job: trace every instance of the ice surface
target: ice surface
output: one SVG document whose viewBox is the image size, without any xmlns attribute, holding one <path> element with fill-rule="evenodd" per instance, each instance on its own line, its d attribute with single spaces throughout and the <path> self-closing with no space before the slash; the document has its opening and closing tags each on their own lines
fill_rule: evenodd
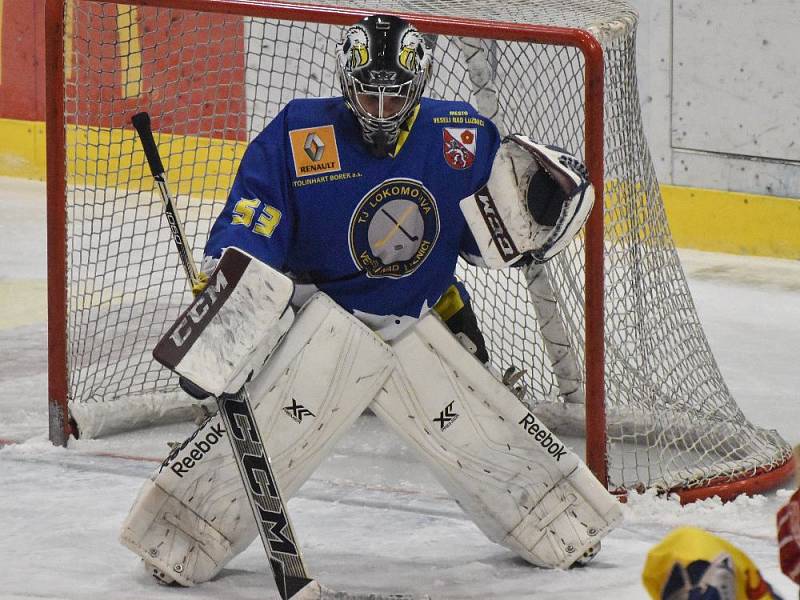
<svg viewBox="0 0 800 600">
<path fill-rule="evenodd" d="M 0 450 L 0 599 L 32 598 L 119 599 L 258 599 L 279 597 L 258 542 L 230 563 L 217 580 L 188 590 L 159 587 L 142 570 L 136 558 L 117 542 L 118 529 L 140 485 L 167 450 L 166 441 L 181 441 L 192 428 L 190 424 L 167 426 L 102 439 L 72 441 L 69 449 L 55 448 L 47 442 L 46 317 L 44 296 L 46 215 L 43 184 L 0 178 L 0 438 L 17 442 Z M 603 551 L 588 568 L 561 573 L 536 569 L 484 538 L 405 446 L 373 417 L 363 415 L 289 506 L 311 572 L 332 588 L 357 592 L 413 592 L 443 599 L 498 599 L 549 598 L 624 600 L 646 598 L 640 576 L 646 553 L 670 528 L 684 523 L 705 527 L 734 543 L 752 558 L 768 581 L 787 598 L 797 597 L 797 587 L 779 572 L 775 536 L 775 513 L 791 492 L 784 490 L 723 505 L 713 499 L 687 507 L 649 495 L 633 497 L 624 509 L 626 522 L 605 540 Z M 791 261 L 681 252 L 700 316 L 726 380 L 747 417 L 758 425 L 777 429 L 789 443 L 800 444 L 800 264 Z"/>
</svg>

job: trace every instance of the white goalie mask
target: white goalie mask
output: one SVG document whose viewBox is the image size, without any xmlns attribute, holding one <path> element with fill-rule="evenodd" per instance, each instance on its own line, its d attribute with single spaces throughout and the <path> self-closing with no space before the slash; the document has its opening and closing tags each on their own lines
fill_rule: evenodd
<svg viewBox="0 0 800 600">
<path fill-rule="evenodd" d="M 419 102 L 430 74 L 431 66 L 431 52 L 420 33 L 411 25 L 398 17 L 383 15 L 374 15 L 363 19 L 347 29 L 342 40 L 337 47 L 337 66 L 342 92 L 349 108 L 354 114 L 362 131 L 363 140 L 375 155 L 381 157 L 386 156 L 393 150 L 398 138 L 400 126 L 410 115 Z"/>
</svg>

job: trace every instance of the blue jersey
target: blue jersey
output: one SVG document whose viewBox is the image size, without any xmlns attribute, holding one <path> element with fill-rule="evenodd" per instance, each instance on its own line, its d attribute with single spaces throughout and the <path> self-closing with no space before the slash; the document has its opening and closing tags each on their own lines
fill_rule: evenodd
<svg viewBox="0 0 800 600">
<path fill-rule="evenodd" d="M 466 103 L 423 99 L 409 132 L 401 132 L 401 143 L 393 157 L 375 158 L 362 141 L 359 125 L 340 98 L 292 100 L 247 148 L 225 207 L 212 228 L 204 253 L 217 258 L 225 247 L 236 246 L 294 278 L 300 291 L 305 283 L 323 292 L 388 339 L 425 314 L 453 282 L 457 256 L 478 256 L 478 250 L 459 207 L 460 200 L 477 192 L 487 181 L 500 140 L 496 127 Z"/>
</svg>

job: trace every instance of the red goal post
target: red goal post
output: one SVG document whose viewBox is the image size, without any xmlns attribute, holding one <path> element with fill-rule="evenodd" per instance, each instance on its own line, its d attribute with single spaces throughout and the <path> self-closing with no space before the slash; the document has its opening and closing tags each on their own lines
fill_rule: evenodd
<svg viewBox="0 0 800 600">
<path fill-rule="evenodd" d="M 667 376 L 653 375 L 641 354 L 652 345 L 650 329 L 669 328 L 670 319 L 659 315 L 654 326 L 646 313 L 618 317 L 618 305 L 627 303 L 605 294 L 609 283 L 625 299 L 631 277 L 643 301 L 631 304 L 631 314 L 648 302 L 648 280 L 657 278 L 647 270 L 669 234 L 641 128 L 635 85 L 635 65 L 619 68 L 619 62 L 630 62 L 635 30 L 635 17 L 624 1 L 610 0 L 600 18 L 551 0 L 513 14 L 499 2 L 495 7 L 493 20 L 481 19 L 482 2 L 449 3 L 435 0 L 412 1 L 393 3 L 391 12 L 412 21 L 422 32 L 440 36 L 439 50 L 456 63 L 467 60 L 454 49 L 464 39 L 484 40 L 493 77 L 513 77 L 524 83 L 505 85 L 506 95 L 500 95 L 500 110 L 510 126 L 534 128 L 535 111 L 524 104 L 515 104 L 518 95 L 524 102 L 535 90 L 551 92 L 547 87 L 537 88 L 537 81 L 547 79 L 556 89 L 562 81 L 560 73 L 550 74 L 549 68 L 575 71 L 578 87 L 563 90 L 561 112 L 569 115 L 570 141 L 585 160 L 596 191 L 596 203 L 584 236 L 565 256 L 538 273 L 526 273 L 527 280 L 507 282 L 475 275 L 476 302 L 490 345 L 505 363 L 515 361 L 522 352 L 528 386 L 535 388 L 537 379 L 547 379 L 549 388 L 533 391 L 528 403 L 539 408 L 551 427 L 572 436 L 575 420 L 585 441 L 586 463 L 609 488 L 621 490 L 638 486 L 675 490 L 706 490 L 696 494 L 754 491 L 775 485 L 791 472 L 791 453 L 787 453 L 778 435 L 763 434 L 764 457 L 752 461 L 750 447 L 727 452 L 710 467 L 696 467 L 691 461 L 708 462 L 711 451 L 696 452 L 696 442 L 688 441 L 675 459 L 671 446 L 653 451 L 648 444 L 670 434 L 677 405 L 688 407 L 690 415 L 700 407 L 667 390 Z M 118 7 L 127 6 L 147 11 L 152 26 L 173 27 L 173 22 L 199 13 L 290 24 L 311 23 L 345 26 L 370 13 L 382 11 L 374 1 L 344 6 L 301 4 L 263 0 L 121 0 L 113 3 L 96 0 L 46 0 L 47 131 L 49 376 L 50 437 L 56 443 L 65 444 L 69 436 L 77 433 L 73 421 L 82 400 L 76 397 L 76 379 L 84 375 L 87 358 L 75 355 L 80 346 L 75 337 L 105 338 L 104 333 L 76 331 L 74 313 L 99 303 L 110 306 L 117 303 L 117 297 L 139 295 L 141 288 L 132 291 L 118 282 L 108 284 L 114 300 L 106 302 L 104 293 L 94 292 L 94 298 L 76 298 L 71 290 L 88 287 L 79 280 L 100 270 L 80 263 L 73 253 L 89 254 L 98 245 L 93 241 L 74 242 L 72 222 L 94 218 L 69 216 L 70 205 L 104 207 L 109 181 L 115 180 L 113 195 L 126 195 L 128 205 L 133 201 L 130 191 L 140 187 L 136 181 L 97 176 L 93 166 L 81 165 L 90 157 L 105 156 L 104 152 L 75 150 L 69 144 L 81 144 L 80 134 L 68 134 L 71 128 L 95 126 L 81 111 L 88 105 L 92 115 L 101 115 L 104 124 L 100 144 L 115 144 L 124 149 L 106 153 L 115 157 L 124 153 L 126 130 L 122 123 L 125 111 L 150 110 L 150 106 L 137 104 L 136 93 L 122 101 L 103 83 L 110 75 L 106 72 L 85 75 L 86 82 L 100 81 L 100 100 L 78 81 L 80 68 L 91 69 L 94 64 L 79 53 L 92 55 L 93 43 L 99 43 L 97 54 L 108 48 L 90 36 L 79 40 L 81 19 L 99 28 L 127 13 Z M 727 400 L 724 382 L 718 383 L 713 357 L 702 362 L 733 423 L 719 429 L 720 447 L 742 427 L 733 399 Z M 528 316 L 517 318 L 519 295 L 530 296 L 535 307 L 536 350 L 519 347 L 527 344 Z M 119 337 L 113 360 L 104 355 L 98 374 L 116 378 L 114 361 L 130 366 L 130 360 L 122 354 L 129 338 Z M 651 470 L 651 455 L 653 462 L 678 463 L 680 477 L 664 476 L 644 481 L 641 472 Z M 440 95 L 469 93 L 470 86 L 482 113 L 480 83 L 476 83 L 466 65 L 462 91 L 451 87 Z M 187 37 L 186 47 L 203 44 L 203 34 L 222 44 L 213 24 Z M 663 279 L 675 279 L 675 259 L 658 259 L 658 273 L 669 272 Z M 135 373 L 130 379 L 140 388 L 146 388 L 149 368 L 134 366 Z M 514 326 L 490 320 L 500 304 Z M 609 465 L 615 465 L 614 448 L 620 449 L 620 476 L 609 477 Z M 575 54 L 531 52 L 533 48 L 574 48 Z M 176 111 L 169 119 L 175 132 L 187 131 Z M 137 71 L 130 68 L 132 58 L 116 56 L 144 81 L 146 62 Z M 556 114 L 548 128 L 557 135 L 563 116 Z M 93 315 L 92 326 L 108 325 L 109 317 Z M 666 415 L 663 423 L 653 423 L 648 411 Z M 93 403 L 99 406 L 105 402 L 104 392 L 94 392 Z M 176 54 L 186 50 L 176 48 L 174 61 L 191 59 L 191 54 Z M 680 432 L 681 439 L 693 440 L 700 431 Z M 262 48 L 278 40 L 263 34 Z M 680 313 L 695 310 L 689 297 Z M 635 340 L 614 337 L 635 330 Z M 656 303 L 673 291 L 665 285 Z M 117 40 L 115 53 L 131 41 Z M 229 138 L 232 132 L 223 129 L 216 137 Z M 613 423 L 606 423 L 609 412 L 619 419 Z M 226 120 L 230 115 L 218 114 L 208 118 Z M 624 465 L 631 455 L 636 462 L 631 468 Z M 576 368 L 563 370 L 563 363 L 571 362 Z M 167 12 L 176 19 L 155 17 Z M 533 71 L 538 80 L 524 80 Z M 624 128 L 617 125 L 621 119 L 629 119 Z M 681 287 L 674 296 L 688 296 Z M 163 92 L 179 95 L 183 88 Z M 575 280 L 583 282 L 582 289 L 575 289 Z M 631 385 L 626 369 L 634 371 Z M 66 68 L 65 55 L 75 68 Z M 706 357 L 705 345 L 696 352 Z M 138 96 L 145 104 L 154 98 Z M 243 80 L 241 86 L 259 87 Z M 696 316 L 689 318 L 694 332 Z M 196 252 L 204 240 L 196 239 Z M 568 345 L 570 349 L 566 354 L 559 348 Z M 603 122 L 611 117 L 611 129 Z M 109 337 L 118 336 L 118 326 Z M 291 32 L 286 43 L 294 43 Z M 434 84 L 434 92 L 445 88 Z M 550 367 L 542 356 L 550 356 Z M 191 182 L 184 189 L 195 190 Z M 632 23 L 631 32 L 622 31 Z M 298 33 L 301 45 L 306 38 Z M 304 93 L 300 84 L 295 93 Z M 607 140 L 616 142 L 609 149 Z M 613 305 L 612 317 L 606 314 Z M 627 134 L 631 140 L 618 139 Z M 576 96 L 581 106 L 574 106 Z M 215 130 L 208 137 L 215 140 Z"/>
</svg>

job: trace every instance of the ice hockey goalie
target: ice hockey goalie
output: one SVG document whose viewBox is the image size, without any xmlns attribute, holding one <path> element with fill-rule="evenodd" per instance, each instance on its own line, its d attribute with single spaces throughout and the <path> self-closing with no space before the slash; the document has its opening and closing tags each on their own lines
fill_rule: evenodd
<svg viewBox="0 0 800 600">
<path fill-rule="evenodd" d="M 478 266 L 501 268 L 550 259 L 574 239 L 591 211 L 593 192 L 582 163 L 570 153 L 515 135 L 502 140 L 493 124 L 467 103 L 422 98 L 431 69 L 432 52 L 414 26 L 394 16 L 372 15 L 347 28 L 336 54 L 342 97 L 291 101 L 248 146 L 227 200 L 206 241 L 204 269 L 213 284 L 222 252 L 242 254 L 251 266 L 224 298 L 217 317 L 208 321 L 184 374 L 194 393 L 215 393 L 245 384 L 283 496 L 291 497 L 367 407 L 413 449 L 486 536 L 537 566 L 565 569 L 590 559 L 621 516 L 619 505 L 576 455 L 496 377 L 465 287 L 453 275 L 459 256 Z M 210 580 L 255 538 L 256 529 L 221 421 L 213 416 L 169 456 L 143 486 L 123 526 L 121 539 L 159 580 L 190 586 Z M 274 300 L 255 302 L 258 293 Z"/>
</svg>

